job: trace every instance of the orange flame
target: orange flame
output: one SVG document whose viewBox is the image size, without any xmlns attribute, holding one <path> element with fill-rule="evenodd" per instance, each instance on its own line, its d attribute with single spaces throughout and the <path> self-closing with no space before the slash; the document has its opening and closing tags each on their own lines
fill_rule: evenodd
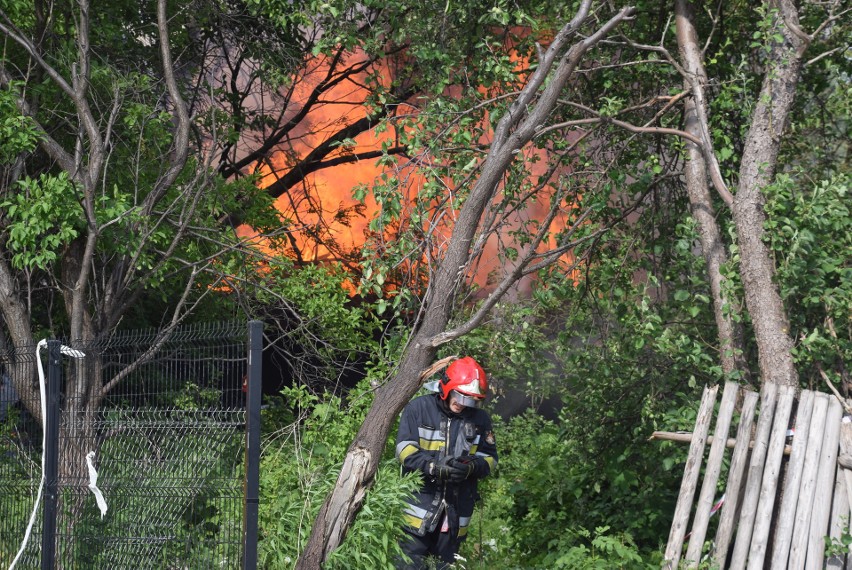
<svg viewBox="0 0 852 570">
<path fill-rule="evenodd" d="M 311 203 L 297 190 L 288 192 L 277 199 L 276 206 L 285 218 L 298 218 L 298 223 L 292 227 L 294 243 L 305 261 L 321 261 L 329 258 L 332 253 L 312 236 L 312 229 L 322 224 L 338 243 L 348 249 L 354 249 L 363 245 L 366 239 L 369 221 L 378 210 L 378 206 L 369 194 L 365 200 L 365 216 L 353 216 L 347 219 L 338 218 L 333 214 L 359 204 L 352 194 L 353 189 L 360 184 L 370 187 L 385 170 L 371 160 L 340 164 L 307 175 L 303 184 L 312 188 L 310 195 L 321 203 Z M 361 81 L 335 85 L 324 93 L 323 99 L 335 104 L 322 105 L 311 111 L 306 119 L 291 136 L 289 148 L 273 156 L 271 169 L 265 165 L 259 167 L 262 175 L 261 187 L 267 187 L 276 180 L 276 172 L 285 171 L 296 161 L 303 159 L 313 149 L 342 127 L 366 116 L 367 110 L 363 102 L 369 94 Z M 314 88 L 318 80 L 310 77 L 322 77 L 328 66 L 323 59 L 311 63 L 312 73 L 298 80 L 293 101 L 303 101 Z M 391 124 L 385 132 L 378 134 L 371 130 L 357 135 L 357 150 L 380 149 L 383 142 L 392 141 L 396 133 Z M 497 255 L 498 245 L 496 236 L 487 242 L 480 273 L 475 279 L 479 285 L 486 285 L 487 274 L 499 264 Z M 531 205 L 526 215 L 540 219 L 549 209 L 548 197 L 544 196 L 535 204 Z M 529 60 L 510 49 L 510 55 L 521 75 L 529 66 Z M 544 173 L 547 161 L 541 160 L 531 166 L 530 176 L 536 177 Z M 257 236 L 257 231 L 247 226 L 241 226 L 238 230 L 239 237 L 252 238 Z M 564 220 L 556 220 L 552 225 L 551 236 L 564 226 Z M 257 244 L 269 254 L 279 254 L 261 241 Z M 422 179 L 410 180 L 408 190 L 413 192 Z M 331 156 L 339 156 L 352 150 L 342 146 Z M 528 157 L 538 152 L 544 160 L 543 150 L 524 150 Z M 353 62 L 365 56 L 353 53 Z M 486 87 L 478 87 L 481 93 L 486 94 Z M 554 246 L 553 237 L 547 246 Z"/>
</svg>

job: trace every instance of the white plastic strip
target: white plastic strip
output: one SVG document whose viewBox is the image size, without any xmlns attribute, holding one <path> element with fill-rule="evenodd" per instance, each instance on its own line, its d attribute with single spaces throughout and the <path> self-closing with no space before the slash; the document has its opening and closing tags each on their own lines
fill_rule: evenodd
<svg viewBox="0 0 852 570">
<path fill-rule="evenodd" d="M 95 455 L 95 451 L 90 451 L 86 457 L 86 461 L 88 469 L 90 481 L 88 487 L 95 496 L 96 502 L 101 514 L 101 518 L 103 518 L 107 511 L 107 504 L 101 491 L 97 486 L 98 475 L 93 464 L 93 459 Z"/>
<path fill-rule="evenodd" d="M 26 547 L 28 543 L 37 514 L 39 505 L 42 497 L 45 478 L 44 472 L 45 464 L 44 450 L 46 443 L 46 399 L 45 380 L 43 368 L 40 356 L 40 351 L 47 343 L 47 339 L 43 339 L 37 343 L 36 352 L 36 357 L 39 380 L 40 400 L 43 436 L 42 441 L 41 476 L 34 507 L 29 520 L 22 543 L 18 552 L 11 564 L 8 570 L 13 570 Z"/>
</svg>

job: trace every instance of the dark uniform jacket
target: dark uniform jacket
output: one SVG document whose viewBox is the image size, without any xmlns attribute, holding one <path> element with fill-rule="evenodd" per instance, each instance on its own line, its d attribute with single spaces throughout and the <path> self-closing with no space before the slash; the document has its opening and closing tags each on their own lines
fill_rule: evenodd
<svg viewBox="0 0 852 570">
<path fill-rule="evenodd" d="M 420 471 L 424 473 L 424 485 L 405 511 L 406 521 L 412 533 L 422 536 L 432 531 L 446 519 L 451 533 L 460 539 L 465 537 L 475 503 L 479 496 L 477 492 L 477 480 L 486 476 L 497 466 L 497 451 L 490 417 L 485 411 L 474 408 L 466 408 L 460 415 L 453 414 L 437 394 L 427 394 L 411 401 L 402 412 L 396 443 L 396 455 L 403 467 L 403 472 Z M 470 456 L 474 455 L 484 458 L 486 462 L 473 472 L 471 477 L 459 483 L 440 482 L 430 475 L 430 463 L 438 463 L 443 456 Z"/>
</svg>

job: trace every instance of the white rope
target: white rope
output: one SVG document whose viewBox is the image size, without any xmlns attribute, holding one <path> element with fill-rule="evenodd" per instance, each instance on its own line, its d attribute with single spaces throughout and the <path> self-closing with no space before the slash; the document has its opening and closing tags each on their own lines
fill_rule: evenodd
<svg viewBox="0 0 852 570">
<path fill-rule="evenodd" d="M 46 344 L 46 339 L 43 339 L 37 343 L 36 352 L 36 357 L 39 380 L 40 400 L 43 436 L 42 441 L 41 477 L 33 510 L 30 517 L 21 546 L 15 558 L 10 565 L 9 570 L 13 570 L 19 559 L 25 549 L 30 537 L 31 531 L 33 527 L 42 495 L 45 477 L 44 472 L 45 465 L 44 450 L 46 443 L 46 400 L 45 381 L 43 368 L 40 356 L 40 351 Z"/>
<path fill-rule="evenodd" d="M 40 400 L 43 436 L 42 441 L 41 474 L 38 490 L 33 510 L 30 517 L 20 549 L 11 564 L 8 570 L 13 570 L 20 558 L 28 543 L 35 520 L 38 512 L 38 508 L 43 494 L 43 488 L 45 480 L 45 462 L 44 451 L 46 444 L 46 394 L 44 370 L 40 356 L 40 350 L 47 345 L 47 339 L 43 339 L 38 342 L 35 351 L 39 381 Z M 72 349 L 62 344 L 60 353 L 77 358 L 82 358 L 86 355 L 80 351 Z"/>
</svg>

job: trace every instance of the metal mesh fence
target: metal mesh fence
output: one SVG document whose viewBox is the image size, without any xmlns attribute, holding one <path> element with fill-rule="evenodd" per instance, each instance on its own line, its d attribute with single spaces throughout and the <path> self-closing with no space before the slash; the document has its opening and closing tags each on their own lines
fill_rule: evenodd
<svg viewBox="0 0 852 570">
<path fill-rule="evenodd" d="M 54 361 L 46 348 L 40 351 L 49 387 L 49 364 L 62 373 L 55 395 L 46 390 L 48 436 L 43 445 L 37 347 L 18 347 L 0 353 L 4 376 L 4 395 L 0 408 L 0 565 L 7 568 L 18 556 L 15 568 L 42 568 L 45 555 L 54 560 L 56 569 L 177 569 L 242 568 L 243 552 L 246 410 L 244 380 L 249 376 L 245 322 L 178 329 L 165 336 L 157 331 L 123 333 L 91 344 L 63 347 L 61 356 Z M 37 512 L 28 543 L 20 550 L 37 499 L 45 450 L 48 477 L 44 482 L 43 505 Z M 50 398 L 57 400 L 56 445 L 50 432 Z"/>
<path fill-rule="evenodd" d="M 0 564 L 4 569 L 9 567 L 23 538 L 29 517 L 34 508 L 41 474 L 42 432 L 40 422 L 30 411 L 39 408 L 37 385 L 34 393 L 18 392 L 12 377 L 27 378 L 27 384 L 31 387 L 36 381 L 36 357 L 35 346 L 10 348 L 3 351 L 0 369 Z M 20 563 L 19 568 L 37 567 L 38 557 L 32 557 L 28 564 Z M 34 532 L 39 532 L 41 527 L 38 519 Z"/>
</svg>

